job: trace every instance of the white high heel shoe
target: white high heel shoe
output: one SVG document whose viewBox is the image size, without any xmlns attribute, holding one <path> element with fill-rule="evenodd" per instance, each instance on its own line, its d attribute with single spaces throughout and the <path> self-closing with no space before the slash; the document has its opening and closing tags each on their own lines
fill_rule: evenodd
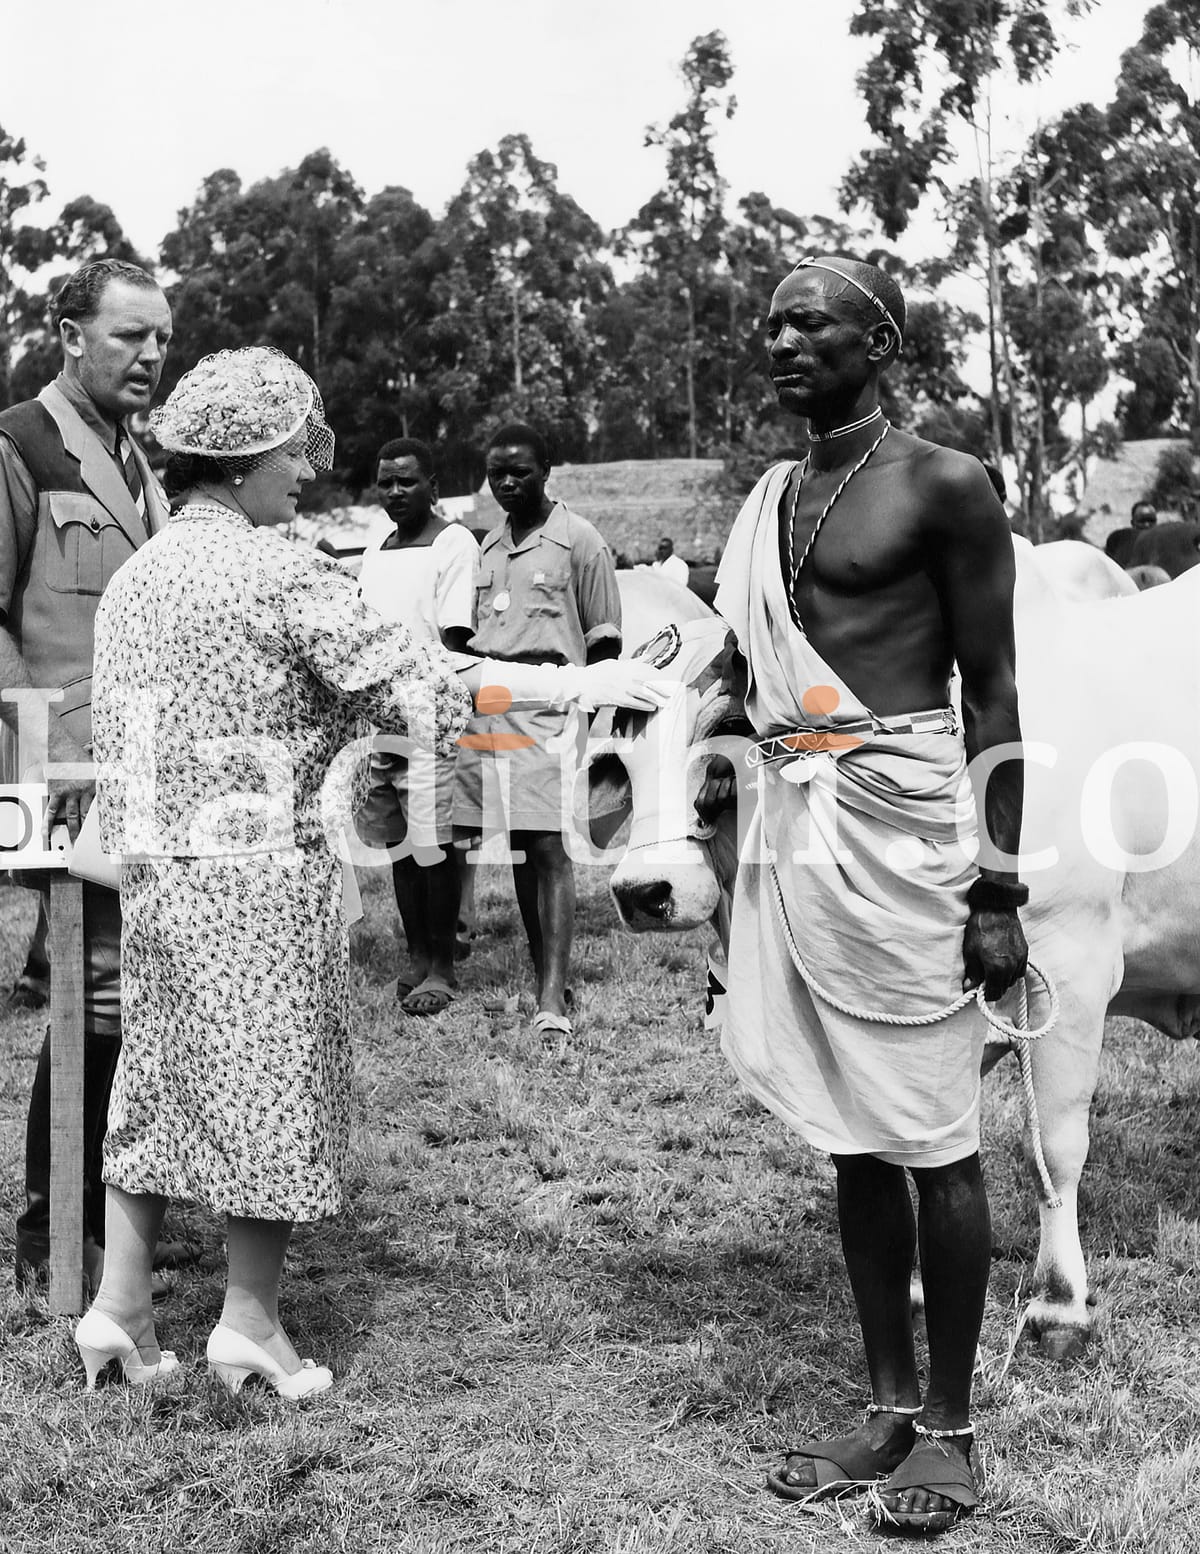
<svg viewBox="0 0 1200 1554">
<path fill-rule="evenodd" d="M 333 1374 L 327 1367 L 317 1367 L 311 1359 L 302 1360 L 302 1370 L 289 1374 L 261 1345 L 219 1323 L 209 1335 L 206 1351 L 210 1371 L 220 1377 L 232 1395 L 236 1395 L 250 1375 L 257 1375 L 271 1385 L 279 1396 L 294 1401 L 324 1391 L 333 1385 Z"/>
<path fill-rule="evenodd" d="M 143 1362 L 137 1344 L 114 1320 L 92 1307 L 82 1318 L 75 1329 L 74 1340 L 87 1373 L 87 1390 L 94 1390 L 99 1373 L 114 1360 L 120 1361 L 125 1381 L 131 1384 L 141 1384 L 167 1375 L 179 1368 L 175 1352 L 163 1350 L 157 1363 L 148 1365 Z"/>
</svg>

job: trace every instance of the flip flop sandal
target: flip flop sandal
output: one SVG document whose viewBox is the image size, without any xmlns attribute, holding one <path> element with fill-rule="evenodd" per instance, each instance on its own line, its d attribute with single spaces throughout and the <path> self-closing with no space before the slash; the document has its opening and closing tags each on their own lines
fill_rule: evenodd
<svg viewBox="0 0 1200 1554">
<path fill-rule="evenodd" d="M 772 1492 L 784 1499 L 811 1504 L 826 1499 L 861 1493 L 895 1468 L 895 1449 L 875 1448 L 858 1432 L 829 1441 L 807 1440 L 786 1452 L 782 1470 L 768 1474 L 767 1485 Z M 813 1463 L 816 1485 L 794 1485 L 783 1477 L 794 1457 Z M 920 1409 L 895 1409 L 872 1405 L 868 1410 L 868 1417 L 879 1413 L 894 1414 L 910 1418 Z"/>
<path fill-rule="evenodd" d="M 550 1011 L 540 1010 L 535 1015 L 533 1021 L 533 1028 L 535 1032 L 542 1035 L 553 1032 L 568 1035 L 572 1034 L 573 1030 L 572 1022 L 568 1017 L 554 1013 Z"/>
<path fill-rule="evenodd" d="M 979 1504 L 978 1487 L 970 1458 L 941 1444 L 944 1439 L 972 1434 L 971 1430 L 937 1431 L 914 1425 L 919 1439 L 902 1463 L 879 1488 L 874 1498 L 872 1509 L 875 1528 L 886 1531 L 926 1535 L 944 1533 L 957 1521 L 971 1515 Z M 894 1511 L 884 1504 L 881 1497 L 919 1488 L 953 1502 L 952 1509 L 920 1512 Z"/>
<path fill-rule="evenodd" d="M 456 990 L 443 980 L 431 975 L 411 991 L 409 995 L 401 1001 L 401 1008 L 404 1013 L 417 1017 L 424 1017 L 442 1013 L 456 996 Z M 418 998 L 435 999 L 434 1007 L 413 1007 L 413 1001 Z"/>
</svg>

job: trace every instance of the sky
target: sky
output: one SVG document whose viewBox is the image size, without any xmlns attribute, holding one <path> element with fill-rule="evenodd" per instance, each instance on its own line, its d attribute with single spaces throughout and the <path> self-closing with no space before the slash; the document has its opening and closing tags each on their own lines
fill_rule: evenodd
<svg viewBox="0 0 1200 1554">
<path fill-rule="evenodd" d="M 799 214 L 836 216 L 837 183 L 868 139 L 854 77 L 869 48 L 847 34 L 858 0 L 525 0 L 432 0 L 419 6 L 408 0 L 155 0 L 154 6 L 110 7 L 87 0 L 5 0 L 0 61 L 0 123 L 44 159 L 51 197 L 40 210 L 48 221 L 66 201 L 84 192 L 111 206 L 139 250 L 150 258 L 209 172 L 232 166 L 247 184 L 297 164 L 308 151 L 326 145 L 369 195 L 389 184 L 404 185 L 437 216 L 462 184 L 468 159 L 507 133 L 526 132 L 537 155 L 558 165 L 560 186 L 607 230 L 626 223 L 662 182 L 662 152 L 643 147 L 645 126 L 666 121 L 684 102 L 679 64 L 692 38 L 719 27 L 730 41 L 738 109 L 718 134 L 717 155 L 732 201 L 754 189 Z M 1046 84 L 1006 100 L 999 129 L 1015 146 L 1035 120 L 1082 100 L 1108 100 L 1122 50 L 1136 41 L 1148 0 L 1098 0 L 1088 20 L 1068 25 L 1069 47 Z"/>
</svg>

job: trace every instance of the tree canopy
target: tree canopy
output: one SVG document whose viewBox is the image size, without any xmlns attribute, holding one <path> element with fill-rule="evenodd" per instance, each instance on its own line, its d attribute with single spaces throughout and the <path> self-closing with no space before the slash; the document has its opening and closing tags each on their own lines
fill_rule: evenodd
<svg viewBox="0 0 1200 1554">
<path fill-rule="evenodd" d="M 850 166 L 836 214 L 791 210 L 760 190 L 731 203 L 719 159 L 719 127 L 737 113 L 734 58 L 721 31 L 696 36 L 681 57 L 678 111 L 646 129 L 644 143 L 662 154 L 661 187 L 614 232 L 603 232 L 525 135 L 512 132 L 470 158 L 461 187 L 440 215 L 425 209 L 399 180 L 369 195 L 325 147 L 249 187 L 233 167 L 212 170 L 153 256 L 137 256 L 113 210 L 88 194 L 68 199 L 54 221 L 32 215 L 50 197 L 44 167 L 19 138 L 0 130 L 0 404 L 31 394 L 57 370 L 59 350 L 46 325 L 47 296 L 69 268 L 99 253 L 134 259 L 162 275 L 177 322 L 164 388 L 208 351 L 267 342 L 293 355 L 319 380 L 338 439 L 336 483 L 355 492 L 370 483 L 375 450 L 389 435 L 416 435 L 437 444 L 444 492 L 474 489 L 489 427 L 515 416 L 545 429 L 560 460 L 720 456 L 743 484 L 769 459 L 803 450 L 803 427 L 779 413 L 765 373 L 761 322 L 773 289 L 803 251 L 836 250 L 881 264 L 903 283 L 911 303 L 905 355 L 884 381 L 887 410 L 927 436 L 1017 467 L 1019 497 L 1036 532 L 1046 514 L 1049 478 L 1115 435 L 1093 409 L 1118 373 L 1127 381 L 1118 409 L 1125 434 L 1200 433 L 1200 117 L 1194 95 L 1200 20 L 1193 0 L 1166 0 L 1149 8 L 1107 107 L 1086 103 L 1037 126 L 1017 153 L 997 151 L 991 131 L 995 98 L 1042 75 L 1092 0 L 860 0 L 850 26 L 871 48 L 858 80 L 870 142 Z M 945 248 L 907 264 L 898 251 L 915 213 L 928 202 L 945 226 Z M 969 343 L 982 337 L 990 366 L 986 388 L 971 388 L 966 366 Z M 964 306 L 964 282 L 975 284 L 982 308 Z"/>
</svg>

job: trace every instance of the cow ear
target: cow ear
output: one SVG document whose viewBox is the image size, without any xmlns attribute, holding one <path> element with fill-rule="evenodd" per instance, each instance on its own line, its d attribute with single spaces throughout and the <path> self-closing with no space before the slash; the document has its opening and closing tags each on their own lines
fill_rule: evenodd
<svg viewBox="0 0 1200 1554">
<path fill-rule="evenodd" d="M 590 762 L 587 769 L 589 833 L 594 846 L 607 848 L 632 808 L 632 791 L 629 776 L 624 764 L 616 754 L 604 751 Z"/>
<path fill-rule="evenodd" d="M 743 704 L 748 691 L 748 667 L 746 661 L 738 650 L 735 634 L 729 631 L 720 659 L 721 681 L 721 693 Z"/>
</svg>

